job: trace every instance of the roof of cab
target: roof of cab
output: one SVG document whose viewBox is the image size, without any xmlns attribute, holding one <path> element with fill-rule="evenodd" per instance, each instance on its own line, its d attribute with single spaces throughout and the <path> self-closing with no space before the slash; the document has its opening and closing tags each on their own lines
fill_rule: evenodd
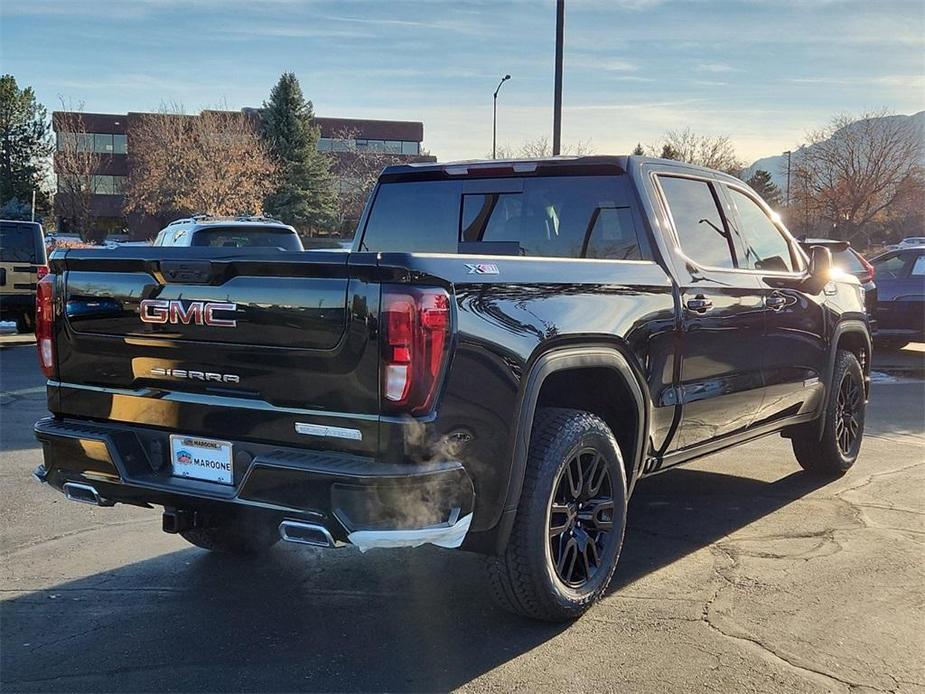
<svg viewBox="0 0 925 694">
<path fill-rule="evenodd" d="M 164 229 L 189 227 L 195 229 L 204 228 L 214 225 L 220 225 L 224 227 L 244 226 L 248 227 L 261 226 L 284 229 L 296 232 L 293 227 L 273 218 L 254 216 L 218 217 L 196 215 L 192 217 L 179 219 L 169 223 Z"/>
<path fill-rule="evenodd" d="M 560 172 L 578 174 L 582 171 L 594 168 L 610 168 L 616 173 L 625 173 L 631 168 L 653 165 L 695 172 L 742 183 L 739 179 L 723 172 L 679 161 L 636 155 L 593 155 L 581 156 L 562 155 L 549 157 L 489 160 L 480 159 L 449 162 L 427 162 L 403 164 L 385 167 L 379 179 L 424 178 L 443 178 L 543 174 Z"/>
</svg>

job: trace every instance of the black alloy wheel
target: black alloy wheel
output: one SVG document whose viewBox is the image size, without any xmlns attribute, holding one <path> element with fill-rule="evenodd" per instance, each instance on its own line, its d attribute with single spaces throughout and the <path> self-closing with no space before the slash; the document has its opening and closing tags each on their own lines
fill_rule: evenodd
<svg viewBox="0 0 925 694">
<path fill-rule="evenodd" d="M 840 476 L 850 469 L 857 459 L 862 445 L 865 421 L 867 396 L 864 372 L 857 355 L 847 350 L 837 350 L 831 381 L 833 388 L 818 420 L 798 427 L 788 432 L 796 458 L 802 467 L 808 471 L 826 476 Z"/>
<path fill-rule="evenodd" d="M 557 577 L 570 588 L 579 588 L 594 577 L 602 568 L 602 556 L 606 554 L 606 544 L 612 540 L 614 506 L 613 483 L 608 466 L 600 452 L 592 448 L 584 448 L 577 451 L 562 468 L 555 483 L 548 514 L 549 549 Z"/>
<path fill-rule="evenodd" d="M 851 371 L 846 371 L 840 385 L 836 401 L 835 426 L 836 439 L 841 453 L 846 456 L 851 454 L 855 443 L 862 429 L 859 414 L 863 399 L 862 385 L 856 381 L 855 376 Z"/>
</svg>

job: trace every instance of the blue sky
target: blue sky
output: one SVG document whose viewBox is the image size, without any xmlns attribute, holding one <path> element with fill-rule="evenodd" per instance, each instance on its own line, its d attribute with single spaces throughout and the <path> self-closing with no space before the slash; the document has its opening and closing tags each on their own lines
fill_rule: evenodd
<svg viewBox="0 0 925 694">
<path fill-rule="evenodd" d="M 426 146 L 441 159 L 482 157 L 491 151 L 491 93 L 503 73 L 512 74 L 499 99 L 499 142 L 515 145 L 550 133 L 555 10 L 553 0 L 122 0 L 0 0 L 0 69 L 33 86 L 48 108 L 58 107 L 60 97 L 85 104 L 87 112 L 151 111 L 162 102 L 178 102 L 189 112 L 222 105 L 232 108 L 260 105 L 282 70 L 296 72 L 318 115 L 423 120 Z M 637 141 L 653 144 L 666 129 L 687 127 L 704 133 L 729 135 L 748 161 L 798 144 L 808 130 L 823 124 L 832 114 L 886 108 L 902 114 L 925 110 L 925 4 L 920 0 L 567 0 L 563 142 L 586 141 L 598 154 L 627 152 Z"/>
</svg>

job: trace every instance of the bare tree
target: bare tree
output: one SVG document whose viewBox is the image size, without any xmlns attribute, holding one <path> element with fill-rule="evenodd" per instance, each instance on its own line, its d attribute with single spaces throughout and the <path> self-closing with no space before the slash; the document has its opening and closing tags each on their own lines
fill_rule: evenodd
<svg viewBox="0 0 925 694">
<path fill-rule="evenodd" d="M 794 204 L 803 211 L 809 226 L 812 219 L 829 226 L 836 237 L 848 240 L 869 239 L 874 226 L 887 225 L 898 215 L 907 214 L 910 207 L 921 206 L 925 193 L 925 172 L 922 167 L 923 149 L 922 135 L 910 120 L 881 111 L 853 117 L 845 115 L 836 116 L 824 127 L 809 134 L 809 144 L 796 152 L 795 177 L 799 184 L 795 189 Z"/>
<path fill-rule="evenodd" d="M 497 148 L 497 159 L 541 158 L 551 156 L 552 150 L 548 137 L 542 136 L 532 140 L 524 141 L 517 149 L 506 144 Z M 593 153 L 593 148 L 589 142 L 579 141 L 575 143 L 563 145 L 562 150 L 562 155 L 579 156 L 585 156 Z"/>
<path fill-rule="evenodd" d="M 94 151 L 93 135 L 87 132 L 82 113 L 82 104 L 68 106 L 62 101 L 62 111 L 54 114 L 56 128 L 59 134 L 59 144 L 54 158 L 57 177 L 56 205 L 69 225 L 76 230 L 84 241 L 95 240 L 94 227 L 95 218 L 92 209 L 93 195 L 100 193 L 101 178 L 98 174 L 104 154 Z"/>
<path fill-rule="evenodd" d="M 142 115 L 130 131 L 128 144 L 134 156 L 126 191 L 125 206 L 126 212 L 143 212 L 163 219 L 174 214 L 199 212 L 220 215 L 262 212 L 264 197 L 274 188 L 276 167 L 257 131 L 254 119 L 247 114 L 227 111 L 204 111 L 198 116 L 188 116 L 176 105 L 162 106 L 157 113 Z"/>
<path fill-rule="evenodd" d="M 409 156 L 397 153 L 357 146 L 358 132 L 349 129 L 337 132 L 334 137 L 335 149 L 330 155 L 333 159 L 331 167 L 336 177 L 337 200 L 335 226 L 337 230 L 350 235 L 361 214 L 366 200 L 382 170 L 389 165 L 407 163 Z"/>
<path fill-rule="evenodd" d="M 671 130 L 666 133 L 662 141 L 657 145 L 649 145 L 649 151 L 660 154 L 663 158 L 668 158 L 729 173 L 737 176 L 744 167 L 744 163 L 738 158 L 731 140 L 726 136 L 714 136 L 698 134 L 688 128 L 681 130 Z"/>
</svg>

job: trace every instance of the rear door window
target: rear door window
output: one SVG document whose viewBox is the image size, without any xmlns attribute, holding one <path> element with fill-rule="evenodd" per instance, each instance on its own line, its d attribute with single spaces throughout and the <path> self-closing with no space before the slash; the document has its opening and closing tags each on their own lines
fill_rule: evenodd
<svg viewBox="0 0 925 694">
<path fill-rule="evenodd" d="M 39 244 L 37 240 L 38 226 L 30 223 L 21 224 L 9 223 L 0 224 L 0 262 L 13 262 L 33 264 L 41 264 L 45 261 L 38 258 Z"/>
<path fill-rule="evenodd" d="M 685 255 L 703 266 L 721 268 L 735 268 L 733 254 L 728 233 L 712 185 L 706 181 L 662 175 L 658 178 L 674 223 L 680 246 Z"/>
</svg>

